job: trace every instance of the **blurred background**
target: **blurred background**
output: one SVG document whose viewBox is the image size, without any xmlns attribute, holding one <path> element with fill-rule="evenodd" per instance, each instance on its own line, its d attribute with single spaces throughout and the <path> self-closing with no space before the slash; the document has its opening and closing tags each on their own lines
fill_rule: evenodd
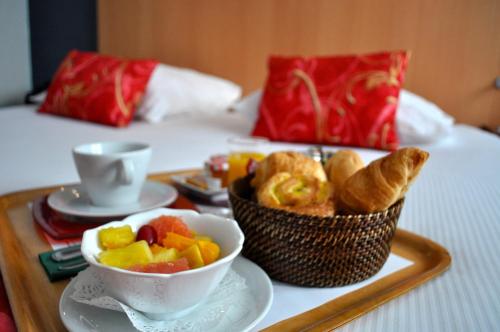
<svg viewBox="0 0 500 332">
<path fill-rule="evenodd" d="M 500 125 L 500 93 L 494 82 L 500 75 L 500 0 L 434 0 L 411 1 L 384 0 L 376 1 L 365 0 L 343 1 L 329 0 L 257 0 L 253 1 L 223 0 L 68 0 L 0 0 L 0 6 L 0 78 L 0 106 L 22 103 L 27 92 L 45 89 L 59 63 L 70 49 L 91 50 L 125 57 L 154 58 L 164 63 L 191 68 L 230 79 L 243 87 L 245 94 L 263 86 L 266 76 L 266 59 L 271 54 L 296 55 L 325 55 L 363 53 L 388 50 L 407 49 L 413 51 L 405 83 L 406 88 L 435 102 L 459 122 L 494 128 Z"/>
</svg>

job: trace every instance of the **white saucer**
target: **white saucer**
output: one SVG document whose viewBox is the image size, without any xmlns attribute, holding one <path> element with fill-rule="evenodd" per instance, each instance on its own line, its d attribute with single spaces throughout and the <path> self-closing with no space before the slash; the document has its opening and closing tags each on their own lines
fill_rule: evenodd
<svg viewBox="0 0 500 332">
<path fill-rule="evenodd" d="M 213 325 L 204 330 L 207 332 L 226 331 L 229 329 L 233 331 L 248 331 L 257 325 L 262 320 L 269 310 L 271 306 L 273 298 L 273 293 L 271 281 L 265 272 L 256 264 L 245 258 L 238 256 L 232 264 L 232 269 L 241 276 L 245 278 L 250 296 L 243 297 L 237 301 L 249 301 L 254 303 L 247 303 L 246 307 L 253 308 L 237 320 L 230 320 L 226 317 L 222 316 L 218 324 Z M 132 325 L 125 313 L 111 310 L 102 309 L 77 302 L 71 299 L 70 296 L 74 291 L 74 286 L 77 281 L 78 275 L 66 287 L 60 299 L 59 306 L 59 313 L 65 327 L 70 331 L 76 332 L 91 331 L 118 331 L 122 332 L 137 331 Z M 201 311 L 206 304 L 202 304 L 194 310 L 188 316 L 196 317 L 197 312 Z M 239 292 L 231 295 L 238 297 Z"/>
<path fill-rule="evenodd" d="M 80 185 L 76 185 L 61 187 L 59 191 L 54 192 L 49 195 L 47 202 L 51 208 L 61 213 L 73 216 L 86 217 L 114 217 L 123 216 L 155 208 L 165 206 L 175 201 L 178 195 L 177 191 L 173 186 L 156 182 L 146 181 L 142 189 L 139 199 L 137 203 L 116 207 L 101 207 L 92 205 L 85 191 L 83 191 Z"/>
</svg>

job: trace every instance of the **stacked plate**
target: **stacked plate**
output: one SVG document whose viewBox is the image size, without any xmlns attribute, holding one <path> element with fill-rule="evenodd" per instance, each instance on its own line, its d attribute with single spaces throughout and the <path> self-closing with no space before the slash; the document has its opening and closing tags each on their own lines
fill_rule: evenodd
<svg viewBox="0 0 500 332">
<path fill-rule="evenodd" d="M 60 190 L 53 193 L 48 197 L 47 204 L 54 210 L 68 216 L 92 218 L 111 217 L 119 217 L 168 205 L 174 202 L 178 195 L 177 190 L 170 185 L 151 181 L 146 181 L 143 186 L 138 202 L 133 204 L 112 207 L 96 206 L 92 204 L 87 194 L 80 185 L 65 186 L 60 188 Z"/>
<path fill-rule="evenodd" d="M 178 319 L 179 323 L 173 325 L 171 321 L 165 322 L 160 321 L 147 323 L 151 325 L 164 324 L 175 326 L 188 326 L 200 324 L 209 319 L 210 324 L 204 326 L 204 331 L 225 331 L 229 330 L 248 331 L 255 327 L 264 317 L 271 308 L 273 294 L 271 281 L 264 271 L 254 263 L 242 257 L 237 257 L 230 268 L 238 275 L 245 280 L 246 287 L 241 291 L 234 291 L 221 301 L 213 302 L 210 297 L 189 314 Z M 73 230 L 82 232 L 86 228 L 95 227 L 97 223 L 103 223 L 143 211 L 169 205 L 182 199 L 182 194 L 179 198 L 176 188 L 166 184 L 148 181 L 143 187 L 139 200 L 136 204 L 111 208 L 94 206 L 80 185 L 65 186 L 33 204 L 33 215 L 46 220 L 50 215 L 53 221 L 58 217 L 64 219 Z M 94 305 L 77 301 L 73 296 L 82 283 L 93 289 L 101 289 L 103 285 L 97 284 L 96 280 L 90 280 L 86 269 L 74 277 L 64 290 L 59 303 L 59 311 L 61 319 L 66 328 L 71 331 L 110 330 L 132 331 L 141 330 L 136 321 L 131 321 L 130 313 L 107 309 Z M 95 300 L 108 296 L 105 291 Z M 214 316 L 214 312 L 220 313 Z"/>
</svg>

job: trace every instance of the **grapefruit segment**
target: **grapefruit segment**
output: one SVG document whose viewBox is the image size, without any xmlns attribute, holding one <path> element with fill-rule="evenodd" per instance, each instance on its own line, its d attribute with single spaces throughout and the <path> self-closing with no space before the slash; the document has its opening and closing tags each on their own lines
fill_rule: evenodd
<svg viewBox="0 0 500 332">
<path fill-rule="evenodd" d="M 165 237 L 168 232 L 172 232 L 188 238 L 193 238 L 193 233 L 189 229 L 187 225 L 179 217 L 162 215 L 162 216 L 156 218 L 149 222 L 149 225 L 153 227 L 156 230 L 158 243 L 162 243 Z"/>
<path fill-rule="evenodd" d="M 137 272 L 150 273 L 158 273 L 169 274 L 189 270 L 189 264 L 187 258 L 180 258 L 175 261 L 171 262 L 167 262 L 151 263 L 144 265 L 135 265 L 129 268 L 129 270 Z"/>
</svg>

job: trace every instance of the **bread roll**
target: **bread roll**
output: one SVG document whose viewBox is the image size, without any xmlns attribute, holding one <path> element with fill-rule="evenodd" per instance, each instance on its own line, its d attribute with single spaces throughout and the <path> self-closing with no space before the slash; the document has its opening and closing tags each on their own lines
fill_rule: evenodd
<svg viewBox="0 0 500 332">
<path fill-rule="evenodd" d="M 291 174 L 305 174 L 314 177 L 323 182 L 327 180 L 327 178 L 322 166 L 320 163 L 300 153 L 288 151 L 290 152 L 277 152 L 273 153 L 268 156 L 258 164 L 254 177 L 251 182 L 251 185 L 258 190 L 260 186 L 275 174 L 281 172 L 287 172 Z"/>
<path fill-rule="evenodd" d="M 428 158 L 429 154 L 417 148 L 403 148 L 373 162 L 358 171 L 345 181 L 344 185 L 339 195 L 338 205 L 342 212 L 353 213 L 368 213 L 385 210 L 401 198 L 402 198 Z"/>
<path fill-rule="evenodd" d="M 364 163 L 359 154 L 354 151 L 350 150 L 341 150 L 336 152 L 333 156 L 329 158 L 325 165 L 325 170 L 329 183 L 330 181 L 338 194 L 340 192 L 346 180 L 352 175 L 360 169 L 364 167 Z"/>
<path fill-rule="evenodd" d="M 293 175 L 287 172 L 280 172 L 275 174 L 260 187 L 257 193 L 257 199 L 260 205 L 272 208 L 282 209 L 296 213 L 320 216 L 332 216 L 334 213 L 334 209 L 331 186 L 328 182 L 321 181 L 314 177 L 306 175 Z"/>
</svg>

